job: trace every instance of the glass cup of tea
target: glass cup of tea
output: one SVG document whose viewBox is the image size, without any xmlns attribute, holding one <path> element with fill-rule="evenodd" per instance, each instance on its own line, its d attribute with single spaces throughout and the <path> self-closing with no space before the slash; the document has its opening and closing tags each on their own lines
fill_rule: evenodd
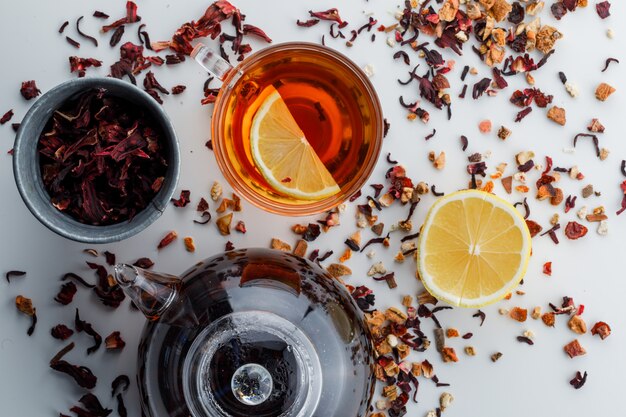
<svg viewBox="0 0 626 417">
<path fill-rule="evenodd" d="M 381 150 L 384 123 L 380 103 L 373 86 L 364 72 L 352 61 L 340 53 L 327 47 L 310 43 L 294 42 L 274 45 L 251 55 L 235 68 L 206 46 L 198 45 L 192 54 L 196 61 L 223 82 L 215 103 L 212 120 L 212 144 L 220 170 L 236 192 L 260 208 L 273 213 L 296 216 L 316 214 L 332 209 L 360 190 L 372 172 Z"/>
</svg>

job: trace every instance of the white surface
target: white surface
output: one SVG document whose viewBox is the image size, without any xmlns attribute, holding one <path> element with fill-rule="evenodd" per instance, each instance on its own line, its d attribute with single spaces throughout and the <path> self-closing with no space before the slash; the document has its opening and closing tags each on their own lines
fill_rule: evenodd
<svg viewBox="0 0 626 417">
<path fill-rule="evenodd" d="M 561 244 L 555 247 L 548 237 L 534 238 L 534 252 L 523 289 L 526 294 L 484 309 L 488 316 L 482 328 L 471 310 L 457 309 L 438 313 L 443 324 L 475 335 L 470 341 L 450 340 L 461 362 L 444 365 L 434 350 L 410 357 L 415 360 L 430 359 L 441 381 L 450 383 L 455 400 L 445 416 L 518 417 L 533 415 L 625 416 L 623 397 L 626 341 L 623 300 L 626 289 L 623 270 L 623 238 L 626 231 L 626 217 L 614 218 L 621 198 L 619 162 L 626 157 L 623 128 L 625 46 L 623 20 L 626 15 L 625 3 L 615 0 L 608 19 L 601 21 L 594 10 L 595 2 L 564 17 L 557 25 L 565 35 L 548 64 L 534 75 L 539 88 L 555 96 L 554 103 L 567 109 L 568 126 L 562 127 L 546 120 L 544 110 L 536 108 L 520 125 L 512 122 L 517 109 L 507 101 L 514 89 L 526 86 L 522 77 L 507 78 L 511 86 L 499 96 L 474 100 L 458 100 L 460 72 L 465 64 L 476 65 L 481 74 L 466 78 L 470 84 L 490 74 L 466 45 L 463 58 L 444 51 L 444 57 L 458 61 L 451 76 L 453 102 L 453 122 L 446 122 L 444 113 L 425 106 L 432 113 L 429 125 L 407 121 L 397 99 L 402 93 L 409 102 L 417 97 L 417 86 L 401 87 L 394 80 L 405 77 L 408 69 L 399 59 L 395 62 L 382 34 L 373 45 L 367 35 L 359 38 L 351 49 L 326 35 L 327 43 L 346 53 L 360 65 L 373 64 L 375 71 L 373 78 L 391 128 L 371 183 L 381 183 L 388 166 L 383 157 L 388 152 L 406 166 L 411 179 L 426 181 L 447 192 L 467 186 L 466 156 L 473 152 L 493 151 L 488 163 L 490 173 L 500 161 L 514 165 L 513 155 L 522 150 L 535 150 L 537 163 L 550 154 L 558 166 L 578 165 L 587 178 L 582 183 L 565 178 L 560 182 L 566 194 L 578 195 L 583 186 L 592 182 L 602 193 L 602 198 L 578 199 L 578 207 L 605 204 L 610 217 L 610 235 L 600 238 L 591 224 L 588 236 L 579 241 L 569 241 L 560 233 Z M 49 329 L 60 321 L 71 326 L 76 306 L 103 336 L 120 329 L 127 345 L 122 354 L 99 351 L 88 357 L 84 353 L 92 340 L 83 334 L 72 336 L 78 347 L 67 356 L 70 361 L 91 367 L 99 379 L 95 392 L 106 406 L 116 407 L 109 397 L 110 381 L 120 373 L 134 374 L 137 343 L 144 320 L 125 303 L 115 312 L 100 305 L 92 294 L 80 288 L 73 304 L 64 308 L 53 301 L 63 273 L 73 271 L 93 281 L 93 274 L 85 265 L 84 245 L 65 240 L 44 228 L 25 208 L 12 181 L 11 157 L 6 155 L 14 136 L 9 124 L 0 127 L 0 220 L 0 270 L 24 269 L 28 275 L 9 284 L 0 279 L 0 417 L 54 416 L 67 411 L 83 393 L 72 380 L 49 369 L 48 360 L 65 344 L 50 338 Z M 179 188 L 192 190 L 192 203 L 185 209 L 170 207 L 160 219 L 141 234 L 123 242 L 96 248 L 115 252 L 121 261 L 150 256 L 158 269 L 177 274 L 196 261 L 223 250 L 226 239 L 218 235 L 214 224 L 202 227 L 191 223 L 199 196 L 207 197 L 213 179 L 223 182 L 211 153 L 203 146 L 209 135 L 211 107 L 199 106 L 205 74 L 191 61 L 177 66 L 153 69 L 162 85 L 187 84 L 189 89 L 180 96 L 166 98 L 165 106 L 180 136 L 183 163 Z M 0 85 L 0 114 L 13 107 L 16 114 L 12 122 L 19 122 L 30 105 L 19 96 L 20 82 L 34 78 L 44 92 L 70 77 L 67 56 L 74 55 L 104 59 L 103 68 L 87 70 L 89 75 L 105 75 L 119 53 L 109 47 L 107 34 L 97 49 L 77 36 L 72 23 L 82 14 L 85 32 L 95 34 L 102 21 L 90 17 L 95 8 L 109 13 L 112 21 L 124 15 L 124 1 L 3 1 L 0 5 L 0 38 L 4 46 Z M 238 0 L 236 4 L 247 16 L 246 22 L 263 27 L 276 42 L 295 40 L 319 41 L 329 26 L 325 21 L 310 29 L 296 28 L 295 19 L 306 19 L 308 10 L 339 6 L 342 16 L 356 28 L 368 20 L 363 11 L 374 11 L 381 24 L 390 24 L 399 1 L 286 1 L 262 2 Z M 519 305 L 527 308 L 559 301 L 565 294 L 586 305 L 584 317 L 590 326 L 599 319 L 609 322 L 614 333 L 605 341 L 587 334 L 579 338 L 589 354 L 570 360 L 561 347 L 575 338 L 561 316 L 553 330 L 532 319 L 522 325 L 498 314 L 498 308 Z M 403 295 L 422 291 L 414 277 L 414 262 L 392 263 L 400 241 L 395 234 L 391 249 L 375 248 L 379 259 L 395 271 L 399 287 L 392 292 L 364 275 L 372 261 L 359 254 L 348 263 L 355 273 L 346 281 L 375 288 L 379 309 L 399 304 Z M 166 40 L 183 22 L 198 18 L 210 2 L 139 1 L 139 12 L 153 40 Z M 267 246 L 272 236 L 295 242 L 290 226 L 299 220 L 270 215 L 244 203 L 244 211 L 235 218 L 245 220 L 249 233 L 229 236 L 236 246 Z M 592 117 L 599 117 L 607 129 L 599 140 L 612 151 L 608 161 L 599 162 L 589 141 L 583 138 L 574 154 L 563 154 L 562 147 L 571 147 L 574 134 L 583 131 Z M 342 253 L 344 240 L 355 230 L 350 206 L 339 227 L 324 235 L 311 246 Z M 437 405 L 441 390 L 425 379 L 420 385 L 419 404 L 410 403 L 408 416 L 422 416 Z M 13 300 L 18 293 L 32 298 L 40 318 L 34 336 L 26 337 L 29 319 L 16 311 Z M 157 254 L 156 243 L 171 229 L 196 238 L 196 254 L 185 253 L 181 240 Z M 478 132 L 477 123 L 485 117 L 511 128 L 514 134 L 506 142 Z M 531 195 L 532 217 L 546 227 L 554 209 L 546 202 L 538 203 Z M 592 97 L 598 82 L 605 80 L 619 89 L 605 104 Z M 446 151 L 448 162 L 444 171 L 436 171 L 426 159 L 429 150 Z M 568 96 L 556 75 L 561 69 L 581 90 L 578 100 Z M 590 372 L 587 384 L 577 392 L 567 383 L 578 369 Z M 72 22 L 65 32 L 83 44 L 77 52 L 56 31 L 65 19 Z M 385 210 L 381 218 L 388 226 L 406 215 L 406 207 Z M 126 401 L 130 416 L 139 417 L 137 391 L 134 382 Z M 514 338 L 530 328 L 536 335 L 534 347 L 518 343 Z M 433 196 L 422 199 L 413 221 L 420 225 Z M 609 55 L 623 60 L 604 73 L 599 72 Z M 460 151 L 459 135 L 466 134 L 471 142 L 466 154 Z M 544 261 L 553 261 L 552 278 L 540 273 Z M 478 354 L 474 358 L 464 355 L 463 346 L 473 344 Z M 136 26 L 130 26 L 123 39 L 136 42 Z M 519 202 L 521 195 L 506 196 L 497 182 L 496 194 Z M 488 357 L 497 350 L 505 354 L 496 365 Z M 563 215 L 561 206 L 562 225 L 575 218 L 575 212 Z M 422 139 L 436 127 L 437 135 L 427 143 Z M 604 35 L 609 26 L 617 33 L 612 41 Z M 554 22 L 547 9 L 542 15 L 545 24 Z M 430 320 L 423 327 L 432 338 Z M 539 174 L 533 171 L 531 185 Z M 412 63 L 419 62 L 411 52 Z"/>
</svg>

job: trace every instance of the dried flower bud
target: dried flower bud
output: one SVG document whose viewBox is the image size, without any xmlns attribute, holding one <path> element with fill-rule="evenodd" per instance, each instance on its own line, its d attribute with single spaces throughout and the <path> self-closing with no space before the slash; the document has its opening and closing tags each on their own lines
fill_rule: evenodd
<svg viewBox="0 0 626 417">
<path fill-rule="evenodd" d="M 502 140 L 506 140 L 511 135 L 512 131 L 504 126 L 501 126 L 498 131 L 497 134 L 498 138 L 499 138 Z"/>
<path fill-rule="evenodd" d="M 451 393 L 445 392 L 441 394 L 440 399 L 440 407 L 442 412 L 446 410 L 445 409 L 451 405 L 454 399 L 454 398 Z"/>
<path fill-rule="evenodd" d="M 18 310 L 24 314 L 25 314 L 32 317 L 35 313 L 35 308 L 33 307 L 32 300 L 26 297 L 19 295 L 15 298 L 15 303 Z"/>
<path fill-rule="evenodd" d="M 215 181 L 212 186 L 210 192 L 211 200 L 216 201 L 221 197 L 222 193 L 222 188 L 219 182 Z"/>
<path fill-rule="evenodd" d="M 429 191 L 429 187 L 427 183 L 423 182 L 419 182 L 416 187 L 416 191 L 419 195 L 423 195 L 428 193 Z"/>
</svg>

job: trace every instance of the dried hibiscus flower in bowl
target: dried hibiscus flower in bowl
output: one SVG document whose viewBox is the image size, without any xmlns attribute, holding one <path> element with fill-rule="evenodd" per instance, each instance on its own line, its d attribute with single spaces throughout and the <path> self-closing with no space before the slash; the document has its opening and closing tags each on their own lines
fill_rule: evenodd
<svg viewBox="0 0 626 417">
<path fill-rule="evenodd" d="M 24 202 L 37 219 L 54 232 L 73 240 L 91 243 L 103 243 L 121 240 L 138 233 L 158 218 L 167 205 L 175 189 L 178 178 L 180 159 L 177 139 L 171 123 L 161 107 L 147 94 L 129 83 L 111 78 L 84 78 L 65 82 L 46 93 L 36 102 L 25 117 L 15 142 L 13 164 L 15 180 Z"/>
</svg>

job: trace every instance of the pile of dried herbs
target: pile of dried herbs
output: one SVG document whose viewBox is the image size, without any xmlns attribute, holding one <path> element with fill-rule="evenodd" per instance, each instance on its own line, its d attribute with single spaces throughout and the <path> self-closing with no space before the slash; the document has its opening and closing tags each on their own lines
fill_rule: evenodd
<svg viewBox="0 0 626 417">
<path fill-rule="evenodd" d="M 38 147 L 42 178 L 52 203 L 58 210 L 67 213 L 80 222 L 93 225 L 107 225 L 129 220 L 146 207 L 161 188 L 167 169 L 167 149 L 164 143 L 163 134 L 146 110 L 108 92 L 103 89 L 91 89 L 63 104 L 53 115 L 41 134 Z"/>
</svg>

